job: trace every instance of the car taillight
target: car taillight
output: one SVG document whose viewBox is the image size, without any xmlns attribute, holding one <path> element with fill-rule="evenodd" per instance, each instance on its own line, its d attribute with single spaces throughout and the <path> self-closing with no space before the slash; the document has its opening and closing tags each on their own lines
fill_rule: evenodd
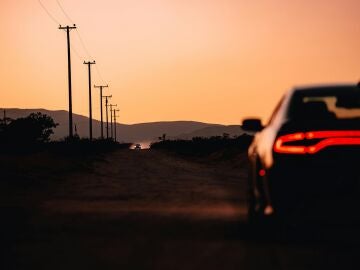
<svg viewBox="0 0 360 270">
<path fill-rule="evenodd" d="M 320 131 L 300 132 L 281 136 L 276 139 L 274 146 L 274 150 L 276 153 L 295 154 L 314 154 L 325 148 L 330 146 L 353 145 L 360 145 L 360 130 L 345 130 L 343 131 Z"/>
</svg>

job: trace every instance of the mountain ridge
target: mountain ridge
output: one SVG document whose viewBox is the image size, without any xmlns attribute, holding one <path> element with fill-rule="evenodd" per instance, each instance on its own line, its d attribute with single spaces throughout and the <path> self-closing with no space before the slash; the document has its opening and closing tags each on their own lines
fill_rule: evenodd
<svg viewBox="0 0 360 270">
<path fill-rule="evenodd" d="M 125 124 L 117 123 L 116 125 L 118 141 L 129 142 L 149 142 L 158 140 L 158 138 L 164 134 L 166 134 L 167 138 L 176 139 L 190 139 L 193 137 L 200 136 L 205 137 L 219 135 L 226 133 L 233 135 L 238 132 L 229 132 L 229 127 L 235 126 L 237 125 L 231 125 L 229 126 L 218 124 L 207 123 L 189 120 L 177 120 L 175 121 L 165 121 L 147 122 L 132 124 Z M 14 119 L 27 116 L 31 113 L 39 112 L 51 116 L 59 126 L 55 129 L 51 139 L 56 140 L 62 139 L 68 135 L 68 111 L 64 110 L 49 110 L 41 108 L 30 109 L 14 108 L 3 108 L 6 112 L 6 117 Z M 80 137 L 88 137 L 88 128 L 89 118 L 83 115 L 73 113 L 73 120 L 74 126 L 76 125 L 77 132 Z M 100 121 L 93 119 L 93 137 L 96 138 L 100 137 Z M 106 121 L 104 121 L 104 135 L 106 138 Z M 110 132 L 110 121 L 109 123 L 109 134 Z M 239 135 L 241 129 L 239 127 Z"/>
</svg>

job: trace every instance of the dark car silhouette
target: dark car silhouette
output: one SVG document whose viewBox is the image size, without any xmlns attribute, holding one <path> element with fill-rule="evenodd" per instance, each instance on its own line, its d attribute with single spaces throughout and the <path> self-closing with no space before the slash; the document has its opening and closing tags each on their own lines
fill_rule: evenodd
<svg viewBox="0 0 360 270">
<path fill-rule="evenodd" d="M 135 144 L 135 145 L 134 149 L 137 150 L 141 150 L 141 144 Z"/>
<path fill-rule="evenodd" d="M 300 219 L 308 218 L 318 220 L 330 217 L 334 220 L 341 220 L 346 219 L 359 222 L 360 202 L 360 85 L 335 85 L 333 86 L 321 86 L 295 89 L 286 93 L 277 106 L 267 125 L 263 128 L 259 119 L 248 119 L 243 121 L 243 129 L 257 132 L 252 143 L 249 148 L 248 153 L 250 163 L 248 193 L 248 216 L 250 222 L 265 223 L 265 220 L 283 221 L 303 215 Z"/>
</svg>

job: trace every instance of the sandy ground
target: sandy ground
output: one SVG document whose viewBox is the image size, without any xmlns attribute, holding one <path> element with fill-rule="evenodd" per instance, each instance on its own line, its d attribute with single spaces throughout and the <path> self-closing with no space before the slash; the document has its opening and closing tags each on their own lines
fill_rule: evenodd
<svg viewBox="0 0 360 270">
<path fill-rule="evenodd" d="M 307 231 L 293 240 L 278 236 L 267 237 L 263 234 L 258 234 L 246 224 L 245 213 L 245 180 L 246 171 L 244 158 L 231 162 L 195 162 L 172 156 L 161 152 L 148 150 L 121 150 L 107 155 L 104 159 L 96 162 L 92 170 L 72 173 L 45 188 L 24 190 L 20 193 L 8 194 L 6 202 L 2 202 L 2 209 L 6 209 L 2 222 L 2 269 L 270 269 L 359 269 L 358 256 L 360 249 L 359 243 L 352 240 L 352 232 L 359 228 L 319 228 Z M 323 233 L 323 237 L 315 237 Z"/>
</svg>

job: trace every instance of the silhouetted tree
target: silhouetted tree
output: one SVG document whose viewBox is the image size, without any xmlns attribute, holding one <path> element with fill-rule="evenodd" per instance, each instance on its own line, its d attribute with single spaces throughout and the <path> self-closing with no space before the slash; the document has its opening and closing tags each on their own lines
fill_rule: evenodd
<svg viewBox="0 0 360 270">
<path fill-rule="evenodd" d="M 160 137 L 159 138 L 160 141 L 165 141 L 166 139 L 166 134 L 165 133 Z"/>
<path fill-rule="evenodd" d="M 41 143 L 48 142 L 52 133 L 53 135 L 53 128 L 56 128 L 57 125 L 51 117 L 45 114 L 39 113 L 33 113 L 28 116 L 24 118 L 20 118 L 13 120 L 8 124 L 4 128 L 1 133 L 1 142 L 15 142 L 24 144 L 35 143 Z"/>
</svg>

